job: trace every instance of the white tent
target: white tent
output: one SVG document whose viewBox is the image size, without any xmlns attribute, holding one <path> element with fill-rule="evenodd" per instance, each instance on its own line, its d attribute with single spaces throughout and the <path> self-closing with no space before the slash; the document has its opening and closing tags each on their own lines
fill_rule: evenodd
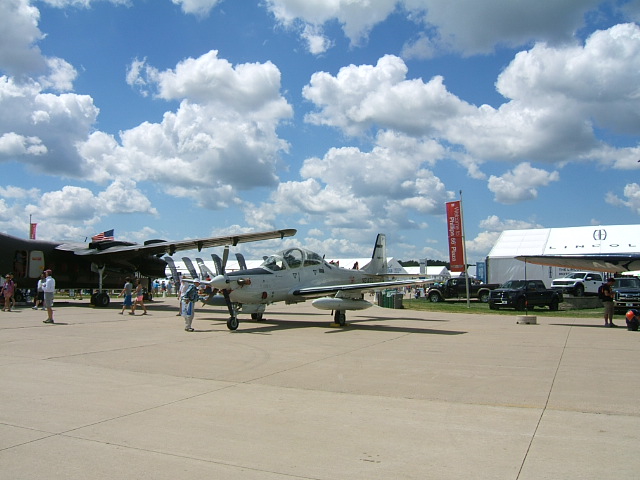
<svg viewBox="0 0 640 480">
<path fill-rule="evenodd" d="M 442 282 L 451 277 L 449 270 L 444 266 L 427 266 L 419 265 L 421 266 L 409 267 L 404 267 L 404 268 L 408 274 L 427 278 L 438 282 Z"/>
<path fill-rule="evenodd" d="M 540 279 L 549 287 L 553 279 L 563 276 L 573 270 L 563 268 L 530 264 L 515 259 L 516 256 L 539 255 L 562 255 L 628 253 L 640 253 L 640 225 L 616 225 L 612 226 L 591 226 L 522 230 L 507 230 L 503 232 L 487 257 L 487 267 L 488 283 L 502 283 L 511 279 Z"/>
</svg>

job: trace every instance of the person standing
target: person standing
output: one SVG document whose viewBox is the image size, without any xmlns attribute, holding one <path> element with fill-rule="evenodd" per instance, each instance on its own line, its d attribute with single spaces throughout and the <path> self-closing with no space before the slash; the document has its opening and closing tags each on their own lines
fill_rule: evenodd
<svg viewBox="0 0 640 480">
<path fill-rule="evenodd" d="M 130 277 L 126 277 L 124 286 L 122 291 L 119 296 L 123 296 L 124 298 L 122 309 L 120 314 L 123 314 L 126 308 L 131 308 L 131 312 L 128 314 L 132 315 L 134 314 L 132 298 L 133 285 L 131 281 Z"/>
<path fill-rule="evenodd" d="M 12 279 L 12 274 L 6 274 L 4 284 L 2 285 L 2 289 L 4 300 L 4 306 L 3 311 L 11 311 L 11 304 L 12 298 L 14 294 L 15 288 L 15 284 Z"/>
<path fill-rule="evenodd" d="M 44 293 L 42 289 L 47 276 L 45 274 L 43 271 L 37 283 L 37 286 L 34 307 L 33 305 L 32 309 L 37 310 L 39 305 L 43 311 L 45 310 L 44 303 Z"/>
<path fill-rule="evenodd" d="M 613 323 L 614 305 L 614 295 L 613 286 L 616 280 L 612 277 L 608 278 L 606 283 L 602 285 L 599 289 L 599 295 L 603 303 L 604 311 L 604 327 L 614 327 L 618 326 Z"/>
<path fill-rule="evenodd" d="M 179 312 L 175 315 L 177 316 L 181 316 L 182 314 L 182 305 L 183 307 L 182 300 L 183 296 L 190 284 L 184 280 L 181 276 L 179 284 L 179 287 L 177 291 L 179 310 Z"/>
<path fill-rule="evenodd" d="M 52 270 L 45 270 L 44 272 L 46 276 L 45 281 L 43 285 L 44 302 L 44 306 L 47 310 L 48 317 L 43 323 L 54 324 L 53 313 L 53 307 L 55 288 L 55 280 L 52 275 Z"/>
<path fill-rule="evenodd" d="M 192 323 L 195 311 L 195 303 L 199 297 L 199 291 L 200 282 L 197 277 L 193 279 L 193 283 L 189 283 L 182 297 L 181 306 L 181 312 L 185 322 L 185 331 L 189 332 L 193 332 Z"/>
<path fill-rule="evenodd" d="M 143 315 L 147 315 L 147 308 L 144 303 L 144 295 L 142 283 L 142 279 L 138 279 L 135 292 L 135 300 L 133 304 L 132 310 L 130 313 L 131 315 L 135 315 L 136 306 L 139 304 L 144 310 Z"/>
</svg>

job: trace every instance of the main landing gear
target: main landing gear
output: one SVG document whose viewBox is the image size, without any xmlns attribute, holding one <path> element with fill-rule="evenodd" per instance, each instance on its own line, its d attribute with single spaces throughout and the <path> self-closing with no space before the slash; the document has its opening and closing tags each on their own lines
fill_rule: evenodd
<svg viewBox="0 0 640 480">
<path fill-rule="evenodd" d="M 110 303 L 110 299 L 109 295 L 105 292 L 92 293 L 90 303 L 96 307 L 107 308 Z"/>
<path fill-rule="evenodd" d="M 102 286 L 103 284 L 103 278 L 105 269 L 105 265 L 100 266 L 92 262 L 91 270 L 98 273 L 99 277 L 98 292 L 92 293 L 90 303 L 96 307 L 105 308 L 109 306 L 110 302 L 110 298 L 107 292 L 103 290 Z"/>
<path fill-rule="evenodd" d="M 345 311 L 341 310 L 336 310 L 334 314 L 334 322 L 342 327 L 346 326 L 346 316 Z"/>
</svg>

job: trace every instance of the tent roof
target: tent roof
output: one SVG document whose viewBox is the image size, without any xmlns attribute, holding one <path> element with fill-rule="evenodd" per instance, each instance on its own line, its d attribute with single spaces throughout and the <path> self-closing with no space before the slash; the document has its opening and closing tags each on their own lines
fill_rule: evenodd
<svg viewBox="0 0 640 480">
<path fill-rule="evenodd" d="M 488 256 L 494 258 L 533 255 L 574 255 L 624 253 L 640 253 L 640 243 L 638 239 L 640 235 L 640 225 L 623 225 L 601 226 L 591 226 L 503 231 Z"/>
</svg>

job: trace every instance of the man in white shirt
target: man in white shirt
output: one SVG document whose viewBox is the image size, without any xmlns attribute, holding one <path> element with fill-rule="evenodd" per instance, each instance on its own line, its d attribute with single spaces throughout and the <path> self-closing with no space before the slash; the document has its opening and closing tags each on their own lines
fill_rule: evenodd
<svg viewBox="0 0 640 480">
<path fill-rule="evenodd" d="M 53 306 L 55 287 L 55 280 L 52 276 L 52 270 L 45 270 L 46 278 L 42 287 L 44 294 L 44 305 L 47 310 L 48 318 L 42 323 L 47 323 L 54 324 L 53 315 Z"/>
<path fill-rule="evenodd" d="M 181 316 L 182 314 L 182 298 L 188 287 L 189 287 L 190 283 L 182 280 L 182 277 L 180 277 L 180 283 L 178 293 L 178 298 L 179 312 L 175 315 L 177 316 Z"/>
</svg>

